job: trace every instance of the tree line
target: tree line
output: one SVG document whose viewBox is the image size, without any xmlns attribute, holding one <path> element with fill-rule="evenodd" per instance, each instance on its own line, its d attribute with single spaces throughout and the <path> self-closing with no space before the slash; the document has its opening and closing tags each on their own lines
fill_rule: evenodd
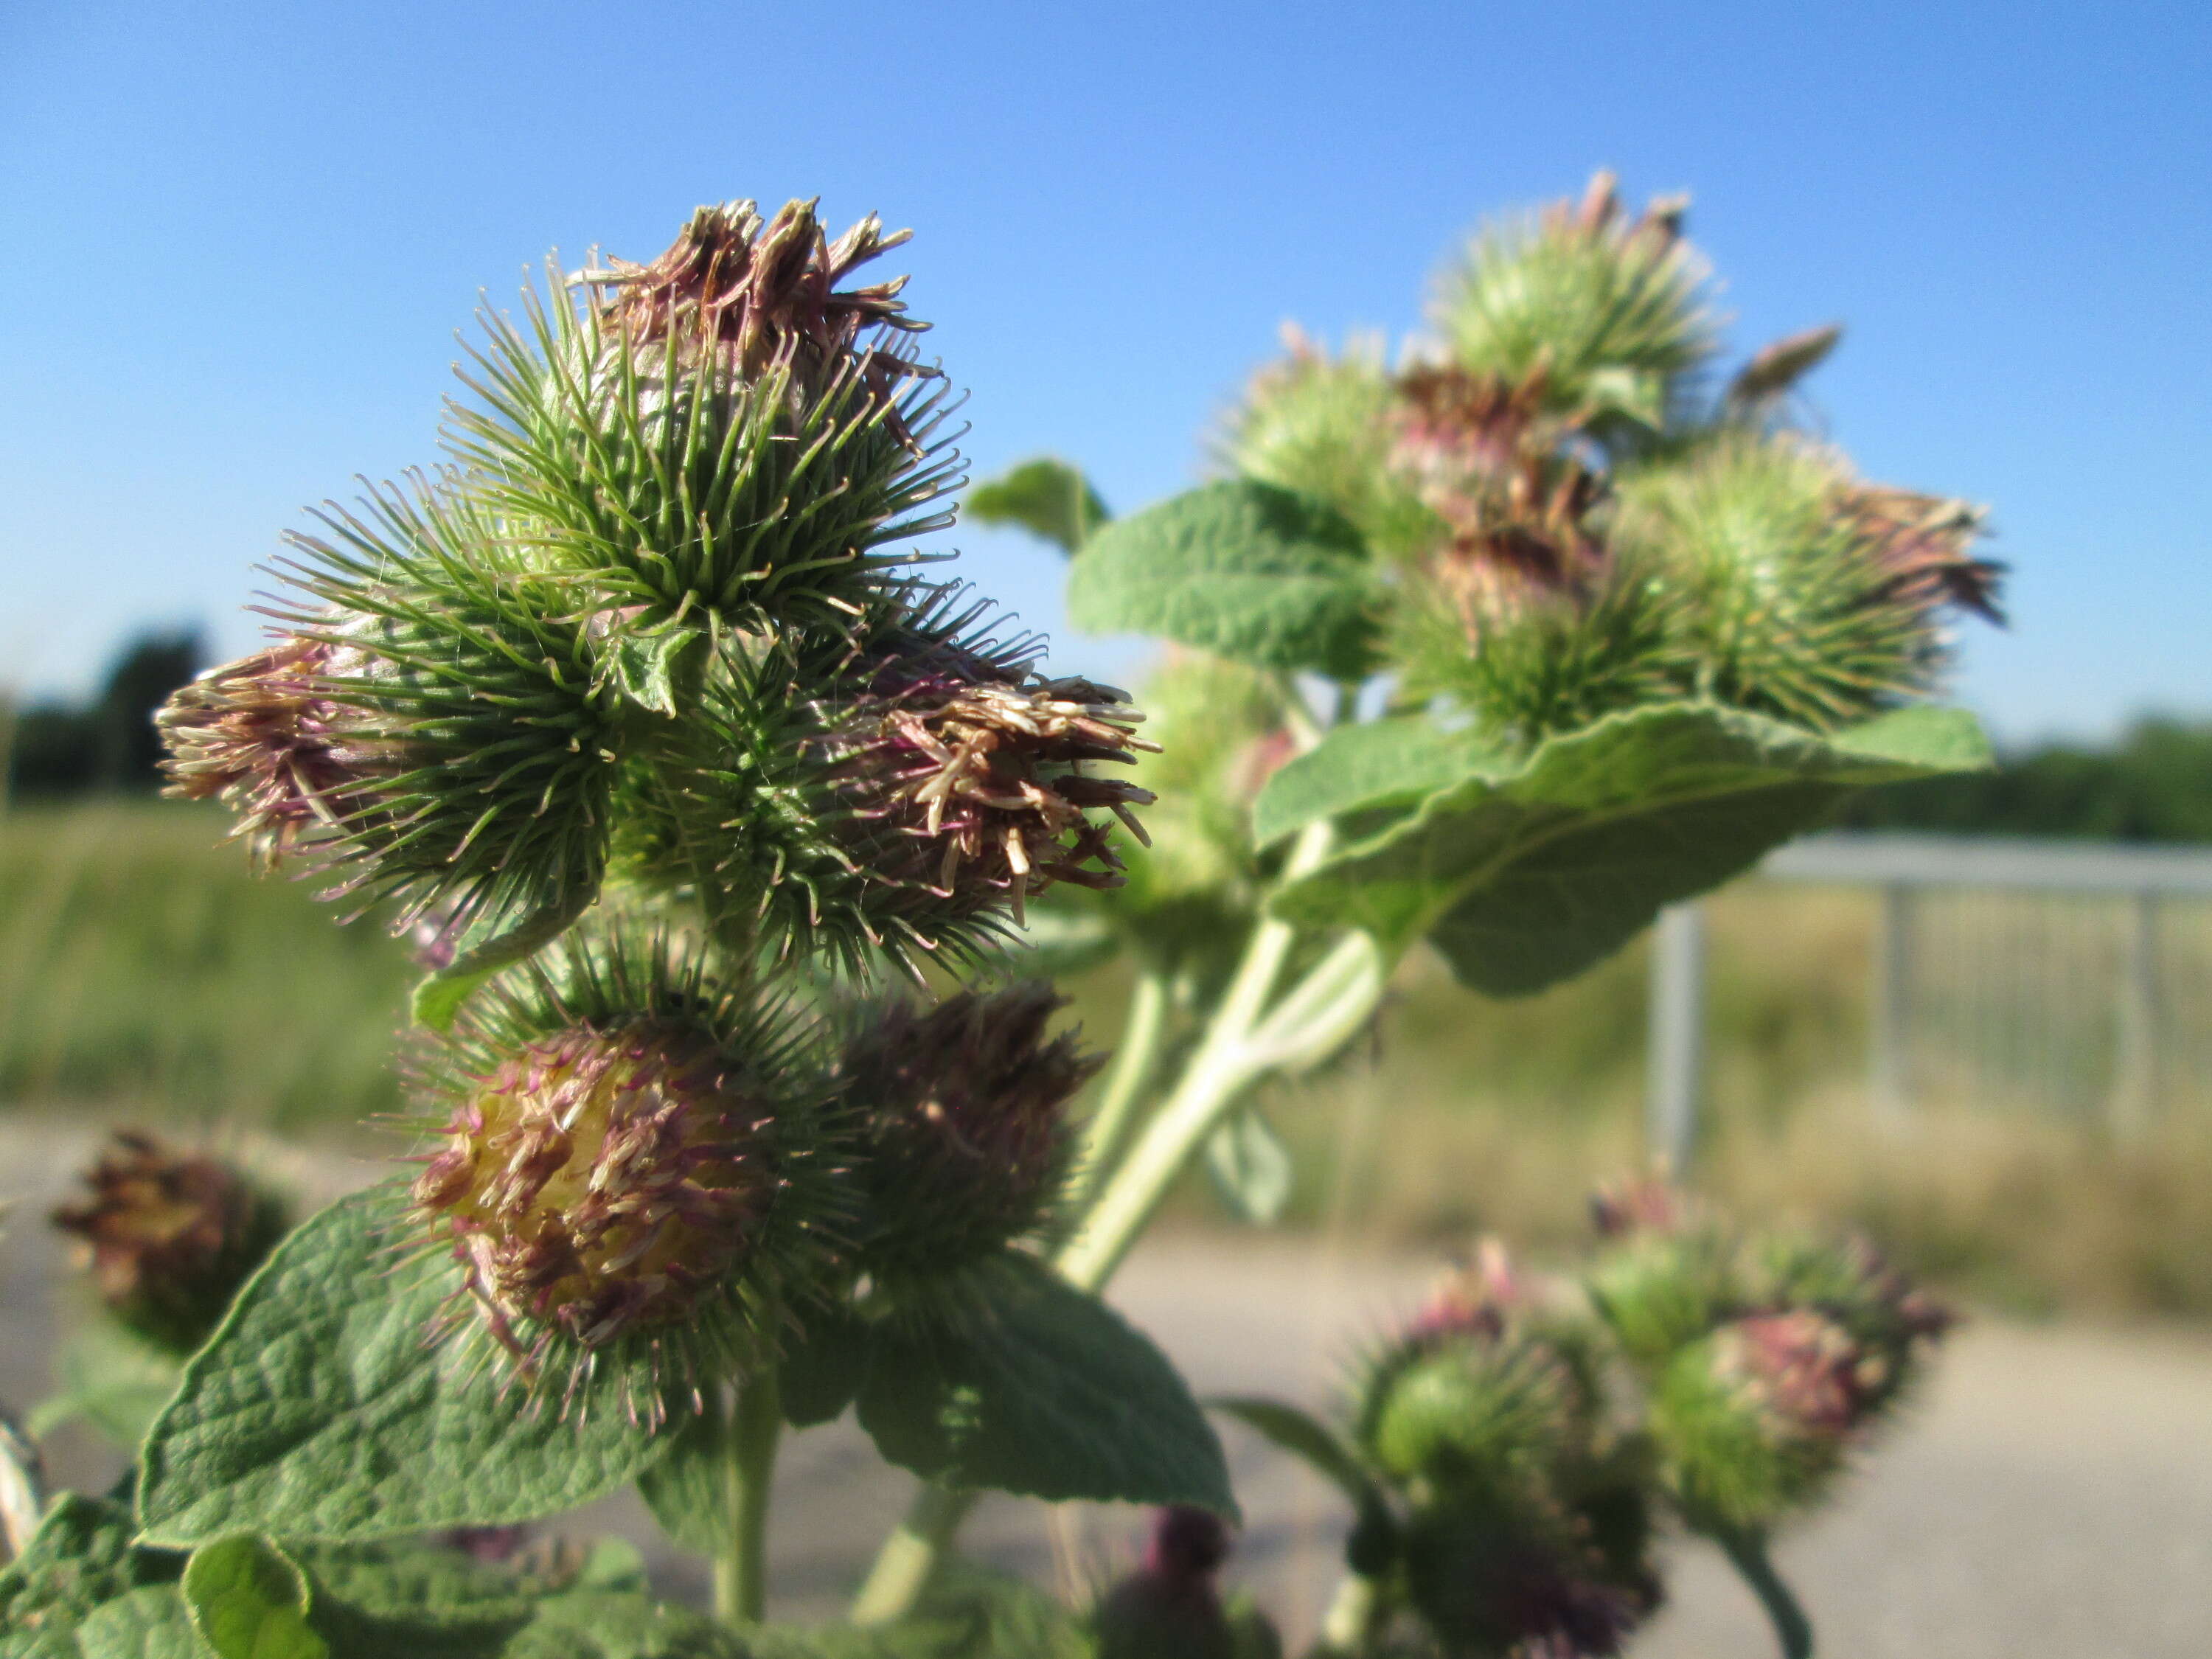
<svg viewBox="0 0 2212 1659">
<path fill-rule="evenodd" d="M 2102 745 L 2055 741 L 2014 749 L 1992 773 L 1952 776 L 1869 791 L 1849 803 L 1838 817 L 1841 827 L 2161 842 L 2212 842 L 2212 720 L 2149 715 Z M 204 663 L 200 634 L 189 629 L 143 634 L 121 650 L 95 695 L 81 703 L 46 701 L 11 712 L 0 704 L 0 740 L 10 799 L 29 801 L 100 793 L 148 793 L 158 787 L 160 745 L 151 722 L 170 692 L 190 679 Z"/>
</svg>

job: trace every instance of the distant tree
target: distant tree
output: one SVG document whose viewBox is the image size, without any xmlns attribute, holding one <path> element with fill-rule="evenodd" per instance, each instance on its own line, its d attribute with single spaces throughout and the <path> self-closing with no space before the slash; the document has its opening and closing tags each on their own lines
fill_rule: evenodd
<svg viewBox="0 0 2212 1659">
<path fill-rule="evenodd" d="M 2115 744 L 2100 748 L 2053 742 L 2014 753 L 1993 772 L 1948 777 L 1870 791 L 1854 800 L 1838 820 L 1844 827 L 2068 837 L 2159 842 L 2212 842 L 2212 721 L 2149 716 L 2135 723 Z"/>
<path fill-rule="evenodd" d="M 118 790 L 151 789 L 160 782 L 159 763 L 164 751 L 153 718 L 173 691 L 191 680 L 204 661 L 200 638 L 196 629 L 142 635 L 129 645 L 112 669 L 101 695 L 91 710 L 99 787 Z"/>
<path fill-rule="evenodd" d="M 152 718 L 171 692 L 191 679 L 203 661 L 200 639 L 196 629 L 143 634 L 130 642 L 114 662 L 99 694 L 86 706 L 47 702 L 32 705 L 17 714 L 7 754 L 9 795 L 15 799 L 64 796 L 101 789 L 131 792 L 152 789 L 159 781 L 160 743 Z"/>
</svg>

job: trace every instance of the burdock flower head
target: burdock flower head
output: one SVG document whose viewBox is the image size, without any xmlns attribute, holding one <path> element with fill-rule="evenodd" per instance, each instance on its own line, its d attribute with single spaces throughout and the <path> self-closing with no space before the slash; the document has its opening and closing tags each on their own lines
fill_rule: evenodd
<svg viewBox="0 0 2212 1659">
<path fill-rule="evenodd" d="M 810 384 L 878 328 L 915 333 L 930 326 L 906 315 L 903 276 L 843 290 L 837 287 L 853 270 L 910 240 L 910 230 L 884 233 L 878 216 L 869 214 L 831 244 L 816 212 L 817 199 L 790 202 L 765 222 L 754 200 L 700 207 L 669 249 L 647 265 L 611 258 L 606 269 L 585 271 L 574 280 L 605 291 L 600 304 L 610 322 L 640 343 L 676 337 L 724 351 L 744 379 L 756 379 L 777 361 L 790 361 Z M 872 351 L 889 377 L 919 372 L 910 362 Z"/>
<path fill-rule="evenodd" d="M 647 1355 L 659 1379 L 682 1383 L 747 1364 L 769 1334 L 784 1297 L 804 1293 L 831 1249 L 836 1212 L 817 1169 L 817 1127 L 792 1044 L 774 1023 L 668 969 L 660 950 L 617 942 L 564 945 L 551 963 L 503 981 L 485 1006 L 473 1006 L 435 1069 L 451 1113 L 413 1186 L 413 1206 L 427 1237 L 450 1252 L 483 1328 L 527 1381 L 563 1363 L 580 1377 L 590 1356 L 611 1350 Z"/>
<path fill-rule="evenodd" d="M 839 1097 L 855 1129 L 854 1175 L 865 1198 L 860 1260 L 873 1273 L 930 1278 L 978 1262 L 1045 1221 L 1059 1195 L 1069 1155 L 1066 1104 L 1099 1065 L 1070 1035 L 1048 1036 L 1048 1022 L 1066 1001 L 1042 982 L 1030 982 L 994 993 L 960 992 L 926 1012 L 902 999 L 864 1010 L 837 1067 Z"/>
<path fill-rule="evenodd" d="M 1692 1523 L 1707 1529 L 1762 1529 L 1818 1498 L 1855 1449 L 1893 1409 L 1916 1378 L 1926 1343 L 1948 1328 L 1951 1315 L 1856 1242 L 1829 1244 L 1784 1240 L 1753 1250 L 1742 1278 L 1750 1304 L 1720 1320 L 1708 1336 L 1681 1349 L 1661 1373 L 1652 1390 L 1651 1428 L 1672 1488 Z"/>
<path fill-rule="evenodd" d="M 1549 409 L 1550 368 L 1541 362 L 1517 380 L 1448 366 L 1418 367 L 1400 378 L 1391 466 L 1428 507 L 1438 529 L 1404 579 L 1404 601 L 1393 614 L 1396 650 L 1410 690 L 1454 699 L 1499 738 L 1529 742 L 1668 693 L 1663 616 L 1640 561 L 1624 555 L 1606 535 L 1608 486 L 1575 445 L 1572 422 Z"/>
<path fill-rule="evenodd" d="M 1533 593 L 1586 594 L 1603 573 L 1607 556 L 1589 520 L 1604 497 L 1603 480 L 1564 447 L 1565 430 L 1546 410 L 1547 370 L 1540 366 L 1516 384 L 1447 367 L 1418 367 L 1401 377 L 1392 461 L 1450 532 L 1446 549 L 1433 560 L 1441 578 L 1459 590 L 1468 611 L 1470 635 L 1477 634 L 1476 616 Z"/>
<path fill-rule="evenodd" d="M 319 641 L 289 635 L 262 651 L 207 671 L 173 695 L 157 719 L 170 754 L 164 763 L 171 795 L 190 799 L 220 799 L 237 815 L 237 830 L 258 863 L 274 864 L 309 840 L 340 829 L 374 778 L 392 769 L 390 748 L 349 731 L 349 711 L 331 696 L 329 672 L 336 649 Z"/>
<path fill-rule="evenodd" d="M 1553 1308 L 1543 1290 L 1488 1247 L 1472 1267 L 1443 1280 L 1406 1330 L 1372 1364 L 1359 1400 L 1354 1431 L 1372 1464 L 1403 1496 L 1408 1510 L 1396 1547 L 1407 1596 L 1453 1652 L 1568 1658 L 1615 1653 L 1627 1632 L 1658 1603 L 1658 1584 L 1650 1560 L 1650 1517 L 1632 1447 L 1614 1432 L 1603 1406 L 1601 1368 L 1584 1334 Z"/>
<path fill-rule="evenodd" d="M 52 1223 L 74 1240 L 105 1305 L 123 1323 L 155 1344 L 181 1355 L 197 1349 L 217 1323 L 234 1295 L 286 1230 L 286 1206 L 242 1172 L 212 1157 L 177 1153 L 145 1132 L 118 1130 L 84 1177 L 90 1196 L 53 1211 Z"/>
<path fill-rule="evenodd" d="M 1157 749 L 1135 733 L 1143 718 L 1125 692 L 1079 678 L 1050 678 L 976 654 L 940 650 L 882 660 L 865 693 L 836 717 L 823 746 L 834 759 L 833 774 L 860 818 L 905 844 L 904 869 L 883 872 L 893 879 L 932 889 L 956 910 L 970 912 L 1003 902 L 1021 920 L 1026 898 L 1060 881 L 1096 889 L 1116 886 L 1122 878 L 1108 828 L 1089 816 L 1100 808 L 1111 812 L 1142 843 L 1146 833 L 1131 809 L 1153 801 L 1152 792 L 1090 769 L 1132 761 L 1136 751 Z"/>
</svg>

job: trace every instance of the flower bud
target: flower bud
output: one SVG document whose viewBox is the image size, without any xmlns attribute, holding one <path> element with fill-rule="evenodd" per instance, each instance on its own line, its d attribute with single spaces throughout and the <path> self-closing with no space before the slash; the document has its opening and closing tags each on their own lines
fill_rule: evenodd
<svg viewBox="0 0 2212 1659">
<path fill-rule="evenodd" d="M 1970 555 L 1983 516 L 1965 504 L 1866 486 L 1853 478 L 1840 458 L 1791 436 L 1739 432 L 1712 441 L 1681 462 L 1644 470 L 1623 482 L 1615 538 L 1644 558 L 1669 593 L 1674 647 L 1695 690 L 1717 701 L 1822 731 L 1851 722 L 1930 690 L 1950 660 L 1946 610 L 1957 605 L 1994 618 L 2000 566 Z"/>
<path fill-rule="evenodd" d="M 1619 1654 L 1629 1633 L 1658 1605 L 1657 1583 L 1646 1567 L 1637 1581 L 1618 1582 L 1574 1517 L 1558 1512 L 1519 1514 L 1479 1503 L 1449 1504 L 1417 1512 L 1406 1528 L 1404 1558 L 1407 1595 L 1424 1623 L 1443 1640 L 1446 1651 L 1497 1659 L 1580 1659 Z"/>
<path fill-rule="evenodd" d="M 1650 1425 L 1673 1488 L 1692 1524 L 1704 1529 L 1761 1529 L 1814 1500 L 1844 1462 L 1870 1393 L 1882 1384 L 1881 1362 L 1833 1322 L 1810 1310 L 1798 1309 L 1735 1319 L 1676 1356 L 1655 1391 Z"/>
<path fill-rule="evenodd" d="M 1097 1659 L 1279 1659 L 1280 1640 L 1266 1615 L 1249 1605 L 1224 1605 L 1216 1578 L 1231 1548 L 1226 1523 L 1209 1511 L 1177 1505 L 1158 1512 L 1142 1567 L 1110 1588 L 1091 1614 Z"/>
<path fill-rule="evenodd" d="M 1152 793 L 1125 781 L 1093 775 L 1086 768 L 1106 763 L 1128 763 L 1136 751 L 1157 748 L 1134 735 L 1142 717 L 1122 691 L 1079 678 L 1048 679 L 938 651 L 882 661 L 868 689 L 839 720 L 823 746 L 834 758 L 833 775 L 862 823 L 880 826 L 906 854 L 881 875 L 896 884 L 927 889 L 956 911 L 972 913 L 1004 902 L 1021 921 L 1026 898 L 1060 881 L 1094 889 L 1116 886 L 1121 879 L 1108 830 L 1089 816 L 1103 807 L 1142 842 L 1146 834 L 1130 808 L 1152 803 Z"/>
<path fill-rule="evenodd" d="M 186 799 L 221 799 L 238 817 L 237 830 L 258 865 L 272 866 L 296 850 L 302 836 L 336 830 L 362 802 L 374 779 L 395 769 L 391 748 L 353 733 L 348 711 L 331 696 L 327 671 L 337 650 L 326 643 L 295 635 L 243 659 L 206 671 L 172 696 L 156 719 L 170 754 L 162 767 L 171 781 L 167 793 Z"/>
<path fill-rule="evenodd" d="M 841 289 L 851 270 L 906 240 L 871 216 L 831 244 L 811 202 L 793 202 L 765 222 L 752 202 L 700 208 L 665 253 L 644 265 L 617 259 L 526 296 L 531 327 L 484 313 L 489 337 L 470 383 L 480 397 L 453 409 L 451 442 L 544 565 L 557 569 L 594 609 L 641 609 L 652 629 L 721 637 L 732 629 L 848 629 L 899 581 L 911 538 L 950 524 L 951 514 L 930 506 L 962 482 L 962 461 L 940 432 L 951 402 L 943 377 L 897 338 L 921 329 L 898 297 L 904 278 Z"/>
<path fill-rule="evenodd" d="M 776 1341 L 790 1301 L 815 1294 L 836 1264 L 842 1201 L 823 1164 L 818 1080 L 782 1016 L 707 986 L 697 967 L 673 969 L 665 945 L 595 930 L 571 936 L 526 969 L 508 973 L 471 1003 L 452 1035 L 423 1056 L 423 1081 L 449 1114 L 412 1187 L 413 1212 L 422 1237 L 451 1254 L 483 1330 L 528 1382 L 558 1365 L 578 1379 L 602 1356 L 640 1356 L 654 1387 L 636 1403 L 655 1412 L 665 1383 L 694 1385 L 739 1373 Z"/>
<path fill-rule="evenodd" d="M 1599 1193 L 1591 1204 L 1600 1232 L 1613 1242 L 1588 1268 L 1584 1285 L 1593 1304 L 1631 1359 L 1650 1374 L 1663 1367 L 1680 1349 L 1703 1338 L 1719 1322 L 1754 1304 L 1754 1292 L 1747 1281 L 1736 1238 L 1679 1192 L 1656 1180 L 1628 1183 Z"/>
<path fill-rule="evenodd" d="M 446 1127 L 447 1146 L 430 1159 L 414 1185 L 414 1201 L 452 1247 L 502 1343 L 532 1327 L 553 1330 L 586 1349 L 686 1316 L 708 1288 L 739 1272 L 781 1189 L 772 1103 L 732 1078 L 726 1059 L 697 1032 L 643 1020 L 611 1031 L 581 1028 L 529 1042 L 481 1081 Z"/>
<path fill-rule="evenodd" d="M 1715 317 L 1708 302 L 1706 267 L 1681 236 L 1685 200 L 1661 198 L 1632 219 L 1625 212 L 1613 175 L 1599 173 L 1578 204 L 1559 203 L 1531 217 L 1485 229 L 1438 286 L 1431 307 L 1431 320 L 1458 368 L 1517 385 L 1540 368 L 1547 371 L 1545 401 L 1549 408 L 1601 432 L 1625 422 L 1648 431 L 1662 426 L 1676 380 L 1709 359 L 1715 348 Z"/>
<path fill-rule="evenodd" d="M 118 1321 L 158 1346 L 181 1355 L 196 1351 L 211 1332 L 237 1291 L 289 1224 L 283 1204 L 233 1166 L 210 1157 L 175 1153 L 144 1131 L 120 1130 L 83 1176 L 90 1198 L 54 1209 L 52 1224 L 72 1237 L 104 1304 Z"/>
<path fill-rule="evenodd" d="M 1408 1326 L 1370 1363 L 1358 1397 L 1355 1433 L 1381 1470 L 1419 1495 L 1454 1491 L 1540 1489 L 1554 1474 L 1590 1455 L 1598 1407 L 1595 1367 L 1572 1328 L 1542 1305 L 1534 1285 L 1516 1273 L 1495 1240 L 1485 1240 L 1473 1267 L 1443 1279 Z"/>
<path fill-rule="evenodd" d="M 855 1127 L 855 1175 L 866 1204 L 860 1258 L 871 1272 L 891 1277 L 939 1275 L 979 1261 L 1044 1223 L 1060 1192 L 1070 1151 L 1066 1106 L 1100 1064 L 1069 1036 L 1047 1038 L 1047 1024 L 1066 1001 L 1043 983 L 1028 983 L 995 993 L 962 992 L 925 1012 L 903 1000 L 876 1006 L 848 1042 L 838 1067 L 838 1093 Z"/>
</svg>

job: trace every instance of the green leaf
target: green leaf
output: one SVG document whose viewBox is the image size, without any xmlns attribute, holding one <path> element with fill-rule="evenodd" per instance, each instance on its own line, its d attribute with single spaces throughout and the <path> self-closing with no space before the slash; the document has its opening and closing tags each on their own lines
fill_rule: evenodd
<svg viewBox="0 0 2212 1659">
<path fill-rule="evenodd" d="M 533 1619 L 498 1650 L 501 1659 L 747 1659 L 745 1645 L 734 1635 L 700 1614 L 634 1593 L 577 1590 L 554 1596 L 540 1603 Z"/>
<path fill-rule="evenodd" d="M 954 1485 L 996 1489 L 1045 1498 L 1193 1504 L 1233 1515 L 1236 1509 L 1219 1443 L 1176 1370 L 1154 1346 L 1097 1298 L 1077 1290 L 1041 1262 L 1010 1253 L 962 1317 L 918 1328 L 893 1324 L 878 1333 L 877 1358 L 860 1395 L 860 1419 L 887 1460 Z"/>
<path fill-rule="evenodd" d="M 963 507 L 966 518 L 986 525 L 1011 525 L 1024 529 L 1072 555 L 1079 550 L 1097 530 L 1112 518 L 1103 499 L 1079 470 L 1054 458 L 1038 458 L 971 487 Z"/>
<path fill-rule="evenodd" d="M 74 1656 L 66 1638 L 94 1609 L 132 1589 L 174 1576 L 176 1562 L 132 1547 L 132 1518 L 122 1504 L 66 1492 L 54 1501 L 19 1558 L 0 1573 L 0 1659 L 46 1659 L 47 1654 Z"/>
<path fill-rule="evenodd" d="M 194 1552 L 184 1570 L 182 1589 L 193 1626 L 219 1659 L 328 1659 L 329 1647 L 309 1623 L 309 1596 L 307 1583 L 297 1566 L 275 1546 L 258 1536 L 242 1534 L 204 1546 Z"/>
<path fill-rule="evenodd" d="M 507 1566 L 478 1560 L 458 1549 L 410 1540 L 374 1544 L 295 1544 L 288 1552 L 308 1577 L 315 1626 L 343 1659 L 356 1651 L 402 1650 L 413 1654 L 493 1648 L 533 1615 L 538 1601 L 558 1586 L 529 1577 Z"/>
<path fill-rule="evenodd" d="M 854 1401 L 873 1359 L 873 1327 L 845 1306 L 830 1306 L 810 1312 L 799 1337 L 787 1348 L 781 1364 L 779 1385 L 784 1419 L 793 1428 L 802 1429 L 833 1421 Z"/>
<path fill-rule="evenodd" d="M 1314 749 L 1289 761 L 1269 778 L 1254 806 L 1254 841 L 1263 848 L 1318 821 L 1347 815 L 1410 808 L 1437 791 L 1478 775 L 1510 771 L 1514 761 L 1468 731 L 1446 731 L 1424 715 L 1398 717 L 1331 730 Z"/>
<path fill-rule="evenodd" d="M 1067 598 L 1070 619 L 1091 632 L 1150 632 L 1261 668 L 1315 671 L 1341 680 L 1364 678 L 1374 666 L 1371 643 L 1378 595 L 1358 531 L 1332 507 L 1278 486 L 1244 481 L 1212 484 L 1176 497 L 1097 532 L 1073 568 Z"/>
<path fill-rule="evenodd" d="M 726 1410 L 720 1401 L 672 1429 L 665 1453 L 643 1471 L 636 1480 L 639 1494 L 668 1536 L 684 1549 L 703 1554 L 716 1555 L 730 1542 L 732 1508 Z"/>
<path fill-rule="evenodd" d="M 1382 1488 L 1352 1445 L 1329 1426 L 1298 1407 L 1261 1397 L 1224 1396 L 1208 1399 L 1206 1407 L 1245 1424 L 1280 1449 L 1296 1456 L 1334 1484 L 1363 1512 L 1375 1507 L 1387 1507 Z"/>
<path fill-rule="evenodd" d="M 1395 953 L 1426 933 L 1468 987 L 1497 995 L 1526 994 L 1582 970 L 1626 943 L 1663 908 L 1742 872 L 1773 848 L 1813 825 L 1848 793 L 1867 786 L 1988 764 L 1988 750 L 1972 717 L 1960 711 L 1914 708 L 1827 738 L 1759 716 L 1705 704 L 1668 704 L 1623 713 L 1539 745 L 1511 772 L 1476 763 L 1465 779 L 1350 841 L 1313 872 L 1277 894 L 1276 913 L 1308 927 L 1358 927 Z"/>
<path fill-rule="evenodd" d="M 1236 1110 L 1216 1127 L 1204 1145 L 1206 1170 L 1226 1202 L 1241 1219 L 1255 1225 L 1270 1225 L 1279 1218 L 1295 1190 L 1295 1169 L 1289 1150 L 1257 1108 L 1248 1105 Z"/>
<path fill-rule="evenodd" d="M 142 1457 L 141 1518 L 149 1541 L 185 1548 L 247 1528 L 289 1539 L 367 1540 L 450 1527 L 509 1524 L 580 1506 L 634 1479 L 665 1446 L 636 1420 L 630 1379 L 604 1367 L 562 1411 L 507 1381 L 471 1340 L 429 1341 L 431 1323 L 456 1287 L 449 1261 L 394 1255 L 392 1231 L 403 1190 L 390 1183 L 339 1200 L 287 1238 L 245 1289 L 210 1345 L 187 1364 L 179 1391 L 154 1425 Z"/>
<path fill-rule="evenodd" d="M 672 718 L 679 712 L 678 659 L 687 647 L 703 643 L 704 635 L 685 629 L 666 628 L 657 630 L 630 629 L 619 634 L 610 642 L 600 670 L 629 701 L 649 712 Z"/>
<path fill-rule="evenodd" d="M 212 1651 L 193 1630 L 185 1598 L 174 1583 L 142 1587 L 104 1603 L 84 1620 L 71 1645 L 56 1650 L 72 1659 L 209 1659 Z M 14 1650 L 0 1638 L 0 1651 L 13 1657 Z"/>
</svg>

